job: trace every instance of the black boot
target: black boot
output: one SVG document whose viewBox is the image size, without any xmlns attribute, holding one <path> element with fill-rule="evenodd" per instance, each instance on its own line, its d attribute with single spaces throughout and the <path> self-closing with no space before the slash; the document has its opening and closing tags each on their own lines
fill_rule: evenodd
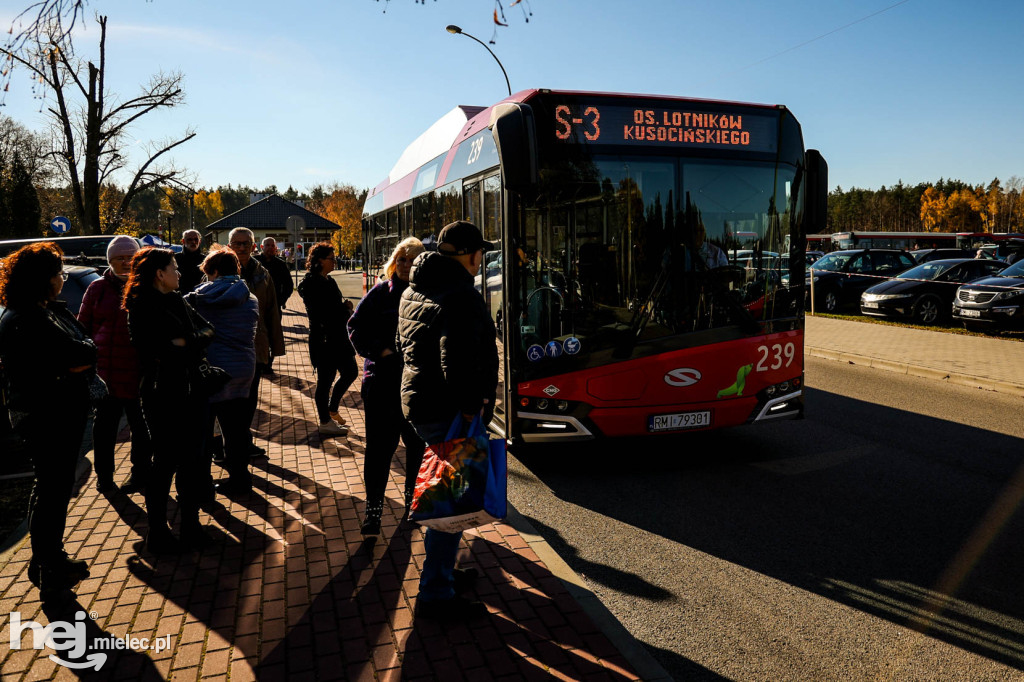
<svg viewBox="0 0 1024 682">
<path fill-rule="evenodd" d="M 361 529 L 361 534 L 365 536 L 379 535 L 381 528 L 382 502 L 375 505 L 367 505 L 364 520 Z"/>
<path fill-rule="evenodd" d="M 33 558 L 30 562 L 28 570 L 28 576 L 31 583 L 40 588 L 44 587 L 43 583 L 48 582 L 52 585 L 58 585 L 60 589 L 69 588 L 90 576 L 88 565 L 84 560 L 73 559 L 63 551 L 52 560 L 42 563 Z"/>
<path fill-rule="evenodd" d="M 100 494 L 105 494 L 110 493 L 117 489 L 117 487 L 114 482 L 111 474 L 97 475 L 96 488 Z"/>
<path fill-rule="evenodd" d="M 178 554 L 182 551 L 180 544 L 165 524 L 164 526 L 151 527 L 146 538 L 146 546 L 147 550 L 154 554 L 161 555 L 167 555 Z"/>
</svg>

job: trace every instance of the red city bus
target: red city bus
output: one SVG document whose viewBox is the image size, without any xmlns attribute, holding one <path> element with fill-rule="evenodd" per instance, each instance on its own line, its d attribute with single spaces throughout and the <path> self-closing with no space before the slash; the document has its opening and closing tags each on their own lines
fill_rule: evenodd
<svg viewBox="0 0 1024 682">
<path fill-rule="evenodd" d="M 786 107 L 649 96 L 526 90 L 488 108 L 456 107 L 408 147 L 386 180 L 370 192 L 364 207 L 364 254 L 369 281 L 400 239 L 413 234 L 431 248 L 441 227 L 456 218 L 473 221 L 501 249 L 487 253 L 477 283 L 492 312 L 504 357 L 493 429 L 518 444 L 704 430 L 778 418 L 803 416 L 803 327 L 805 225 L 824 224 L 828 169 L 820 153 L 804 149 L 800 125 Z M 789 278 L 780 277 L 778 253 L 788 253 Z"/>
</svg>

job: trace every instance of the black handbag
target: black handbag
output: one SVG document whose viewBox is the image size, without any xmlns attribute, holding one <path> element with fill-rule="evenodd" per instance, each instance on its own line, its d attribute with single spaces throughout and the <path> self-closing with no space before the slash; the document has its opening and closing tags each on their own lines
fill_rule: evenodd
<svg viewBox="0 0 1024 682">
<path fill-rule="evenodd" d="M 192 388 L 198 392 L 208 397 L 212 396 L 222 390 L 232 378 L 230 374 L 221 368 L 210 364 L 204 354 L 199 360 L 193 371 L 193 377 Z"/>
</svg>

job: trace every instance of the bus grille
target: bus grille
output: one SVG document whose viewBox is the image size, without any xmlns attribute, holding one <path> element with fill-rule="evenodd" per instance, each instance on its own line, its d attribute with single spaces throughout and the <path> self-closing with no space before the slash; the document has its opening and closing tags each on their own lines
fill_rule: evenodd
<svg viewBox="0 0 1024 682">
<path fill-rule="evenodd" d="M 982 303 L 986 303 L 992 300 L 996 293 L 987 292 L 977 293 L 969 291 L 959 291 L 958 296 L 959 300 L 966 302 Z"/>
</svg>

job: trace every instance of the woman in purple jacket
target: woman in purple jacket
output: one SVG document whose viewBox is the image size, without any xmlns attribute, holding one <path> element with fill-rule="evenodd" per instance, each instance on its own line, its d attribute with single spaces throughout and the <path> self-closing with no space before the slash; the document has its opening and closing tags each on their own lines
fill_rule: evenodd
<svg viewBox="0 0 1024 682">
<path fill-rule="evenodd" d="M 115 466 L 114 457 L 115 444 L 122 413 L 126 414 L 131 434 L 131 475 L 120 489 L 127 494 L 144 491 L 152 462 L 153 448 L 142 410 L 139 391 L 140 365 L 137 354 L 130 341 L 127 312 L 121 306 L 124 286 L 130 272 L 131 260 L 140 247 L 133 237 L 121 235 L 111 240 L 107 248 L 107 260 L 110 266 L 100 279 L 93 281 L 86 291 L 77 317 L 98 348 L 98 373 L 107 385 L 109 395 L 97 405 L 93 425 L 93 439 L 98 492 L 107 493 L 116 489 L 113 478 Z"/>
<path fill-rule="evenodd" d="M 395 347 L 398 319 L 398 305 L 402 294 L 408 286 L 412 262 L 425 249 L 419 239 L 411 237 L 399 243 L 384 267 L 385 279 L 373 287 L 361 301 L 348 322 L 349 337 L 355 350 L 364 358 L 364 372 L 361 393 L 364 405 L 366 440 L 364 460 L 364 479 L 366 490 L 366 509 L 361 531 L 363 535 L 377 535 L 380 531 L 383 502 L 391 461 L 401 436 L 406 449 L 405 504 L 408 511 L 425 448 L 425 444 L 403 415 L 400 392 L 403 367 L 402 357 Z"/>
</svg>

